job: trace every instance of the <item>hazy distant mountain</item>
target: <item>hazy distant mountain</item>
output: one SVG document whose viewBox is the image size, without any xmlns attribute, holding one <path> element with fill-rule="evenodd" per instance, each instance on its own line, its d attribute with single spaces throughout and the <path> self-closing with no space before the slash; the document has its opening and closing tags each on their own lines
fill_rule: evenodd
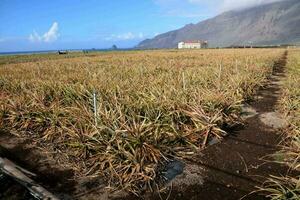
<svg viewBox="0 0 300 200">
<path fill-rule="evenodd" d="M 136 48 L 172 48 L 176 47 L 178 42 L 185 40 L 207 40 L 210 47 L 237 45 L 245 45 L 252 43 L 255 45 L 267 45 L 293 43 L 300 43 L 300 0 L 287 0 L 279 2 L 272 3 L 246 9 L 226 12 L 213 18 L 194 24 L 190 24 L 180 29 L 168 32 L 157 36 L 152 39 L 143 40 Z"/>
</svg>

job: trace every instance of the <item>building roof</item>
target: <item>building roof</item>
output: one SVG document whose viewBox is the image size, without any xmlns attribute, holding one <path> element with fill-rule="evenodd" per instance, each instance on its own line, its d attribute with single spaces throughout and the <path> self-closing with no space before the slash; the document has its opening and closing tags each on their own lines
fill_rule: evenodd
<svg viewBox="0 0 300 200">
<path fill-rule="evenodd" d="M 207 41 L 197 40 L 187 40 L 182 42 L 187 43 L 193 43 L 191 44 L 198 43 L 207 43 Z"/>
</svg>

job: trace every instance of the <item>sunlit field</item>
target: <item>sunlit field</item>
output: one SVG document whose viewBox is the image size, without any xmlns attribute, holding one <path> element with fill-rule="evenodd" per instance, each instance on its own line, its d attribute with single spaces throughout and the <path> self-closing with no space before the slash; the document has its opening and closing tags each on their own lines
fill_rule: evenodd
<svg viewBox="0 0 300 200">
<path fill-rule="evenodd" d="M 289 162 L 291 167 L 296 170 L 300 170 L 300 52 L 299 50 L 289 51 L 290 54 L 288 58 L 287 69 L 287 76 L 284 82 L 284 92 L 281 99 L 281 107 L 285 113 L 287 115 L 291 125 L 291 129 L 288 132 L 288 136 L 287 143 L 290 147 L 285 161 Z"/>
<path fill-rule="evenodd" d="M 168 51 L 144 51 L 112 52 L 88 54 L 51 55 L 8 57 L 0 57 L 0 127 L 22 138 L 29 138 L 45 151 L 57 155 L 59 165 L 71 167 L 76 170 L 76 177 L 96 176 L 109 178 L 107 186 L 134 192 L 151 183 L 157 176 L 158 168 L 169 159 L 176 157 L 183 158 L 189 156 L 205 147 L 212 138 L 223 138 L 229 128 L 241 123 L 241 105 L 244 101 L 251 100 L 258 88 L 262 86 L 272 71 L 273 63 L 283 55 L 285 49 L 254 49 L 218 50 Z M 287 110 L 292 105 L 286 104 Z M 291 90 L 298 86 L 290 86 Z"/>
</svg>

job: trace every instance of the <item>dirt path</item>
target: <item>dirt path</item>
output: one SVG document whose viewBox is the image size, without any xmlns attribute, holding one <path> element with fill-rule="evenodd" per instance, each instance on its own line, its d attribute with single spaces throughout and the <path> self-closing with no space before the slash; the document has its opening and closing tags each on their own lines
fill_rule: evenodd
<svg viewBox="0 0 300 200">
<path fill-rule="evenodd" d="M 275 117 L 275 121 L 264 116 L 274 116 L 275 108 L 280 92 L 280 87 L 279 83 L 280 79 L 284 74 L 283 68 L 286 63 L 286 56 L 274 66 L 274 71 L 269 83 L 265 88 L 259 91 L 259 99 L 251 104 L 252 107 L 258 114 L 246 120 L 246 127 L 229 136 L 224 143 L 208 148 L 199 159 L 200 164 L 209 168 L 208 173 L 209 173 L 207 182 L 197 193 L 204 199 L 239 199 L 253 190 L 255 186 L 259 185 L 264 181 L 264 177 L 270 174 L 279 175 L 287 172 L 286 168 L 273 163 L 265 163 L 263 158 L 279 149 L 277 146 L 281 138 L 277 129 L 271 126 L 278 123 L 285 124 Z M 244 199 L 264 199 L 256 195 L 251 195 Z M 269 122 L 269 124 L 263 123 L 263 121 Z"/>
<path fill-rule="evenodd" d="M 281 165 L 270 162 L 266 162 L 267 157 L 279 149 L 278 145 L 281 139 L 279 128 L 286 126 L 286 122 L 275 112 L 275 106 L 278 100 L 280 93 L 280 81 L 284 76 L 284 68 L 286 64 L 287 51 L 282 58 L 274 64 L 273 73 L 265 87 L 261 88 L 258 93 L 256 100 L 250 103 L 251 108 L 254 112 L 254 116 L 247 118 L 245 127 L 230 134 L 223 142 L 209 147 L 193 158 L 189 160 L 189 165 L 195 164 L 203 168 L 205 175 L 202 185 L 192 185 L 186 188 L 173 188 L 172 194 L 161 194 L 164 199 L 169 196 L 169 199 L 188 200 L 192 199 L 211 200 L 236 200 L 243 197 L 248 200 L 253 199 L 257 200 L 265 198 L 256 194 L 247 195 L 255 189 L 255 186 L 259 186 L 265 181 L 265 177 L 269 175 L 283 175 L 287 172 L 287 168 Z"/>
</svg>

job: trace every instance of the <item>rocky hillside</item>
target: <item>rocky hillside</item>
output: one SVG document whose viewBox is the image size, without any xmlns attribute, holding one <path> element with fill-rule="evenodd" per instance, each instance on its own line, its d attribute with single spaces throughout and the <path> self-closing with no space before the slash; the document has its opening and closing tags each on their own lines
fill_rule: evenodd
<svg viewBox="0 0 300 200">
<path fill-rule="evenodd" d="M 176 47 L 178 42 L 185 40 L 207 40 L 210 47 L 238 45 L 249 45 L 250 43 L 256 45 L 273 45 L 291 43 L 300 43 L 300 0 L 286 0 L 280 2 L 272 3 L 246 9 L 226 12 L 215 17 L 195 24 L 189 24 L 182 28 L 159 35 L 153 38 L 142 41 L 137 47 L 142 49 L 151 48 L 172 48 Z"/>
</svg>

